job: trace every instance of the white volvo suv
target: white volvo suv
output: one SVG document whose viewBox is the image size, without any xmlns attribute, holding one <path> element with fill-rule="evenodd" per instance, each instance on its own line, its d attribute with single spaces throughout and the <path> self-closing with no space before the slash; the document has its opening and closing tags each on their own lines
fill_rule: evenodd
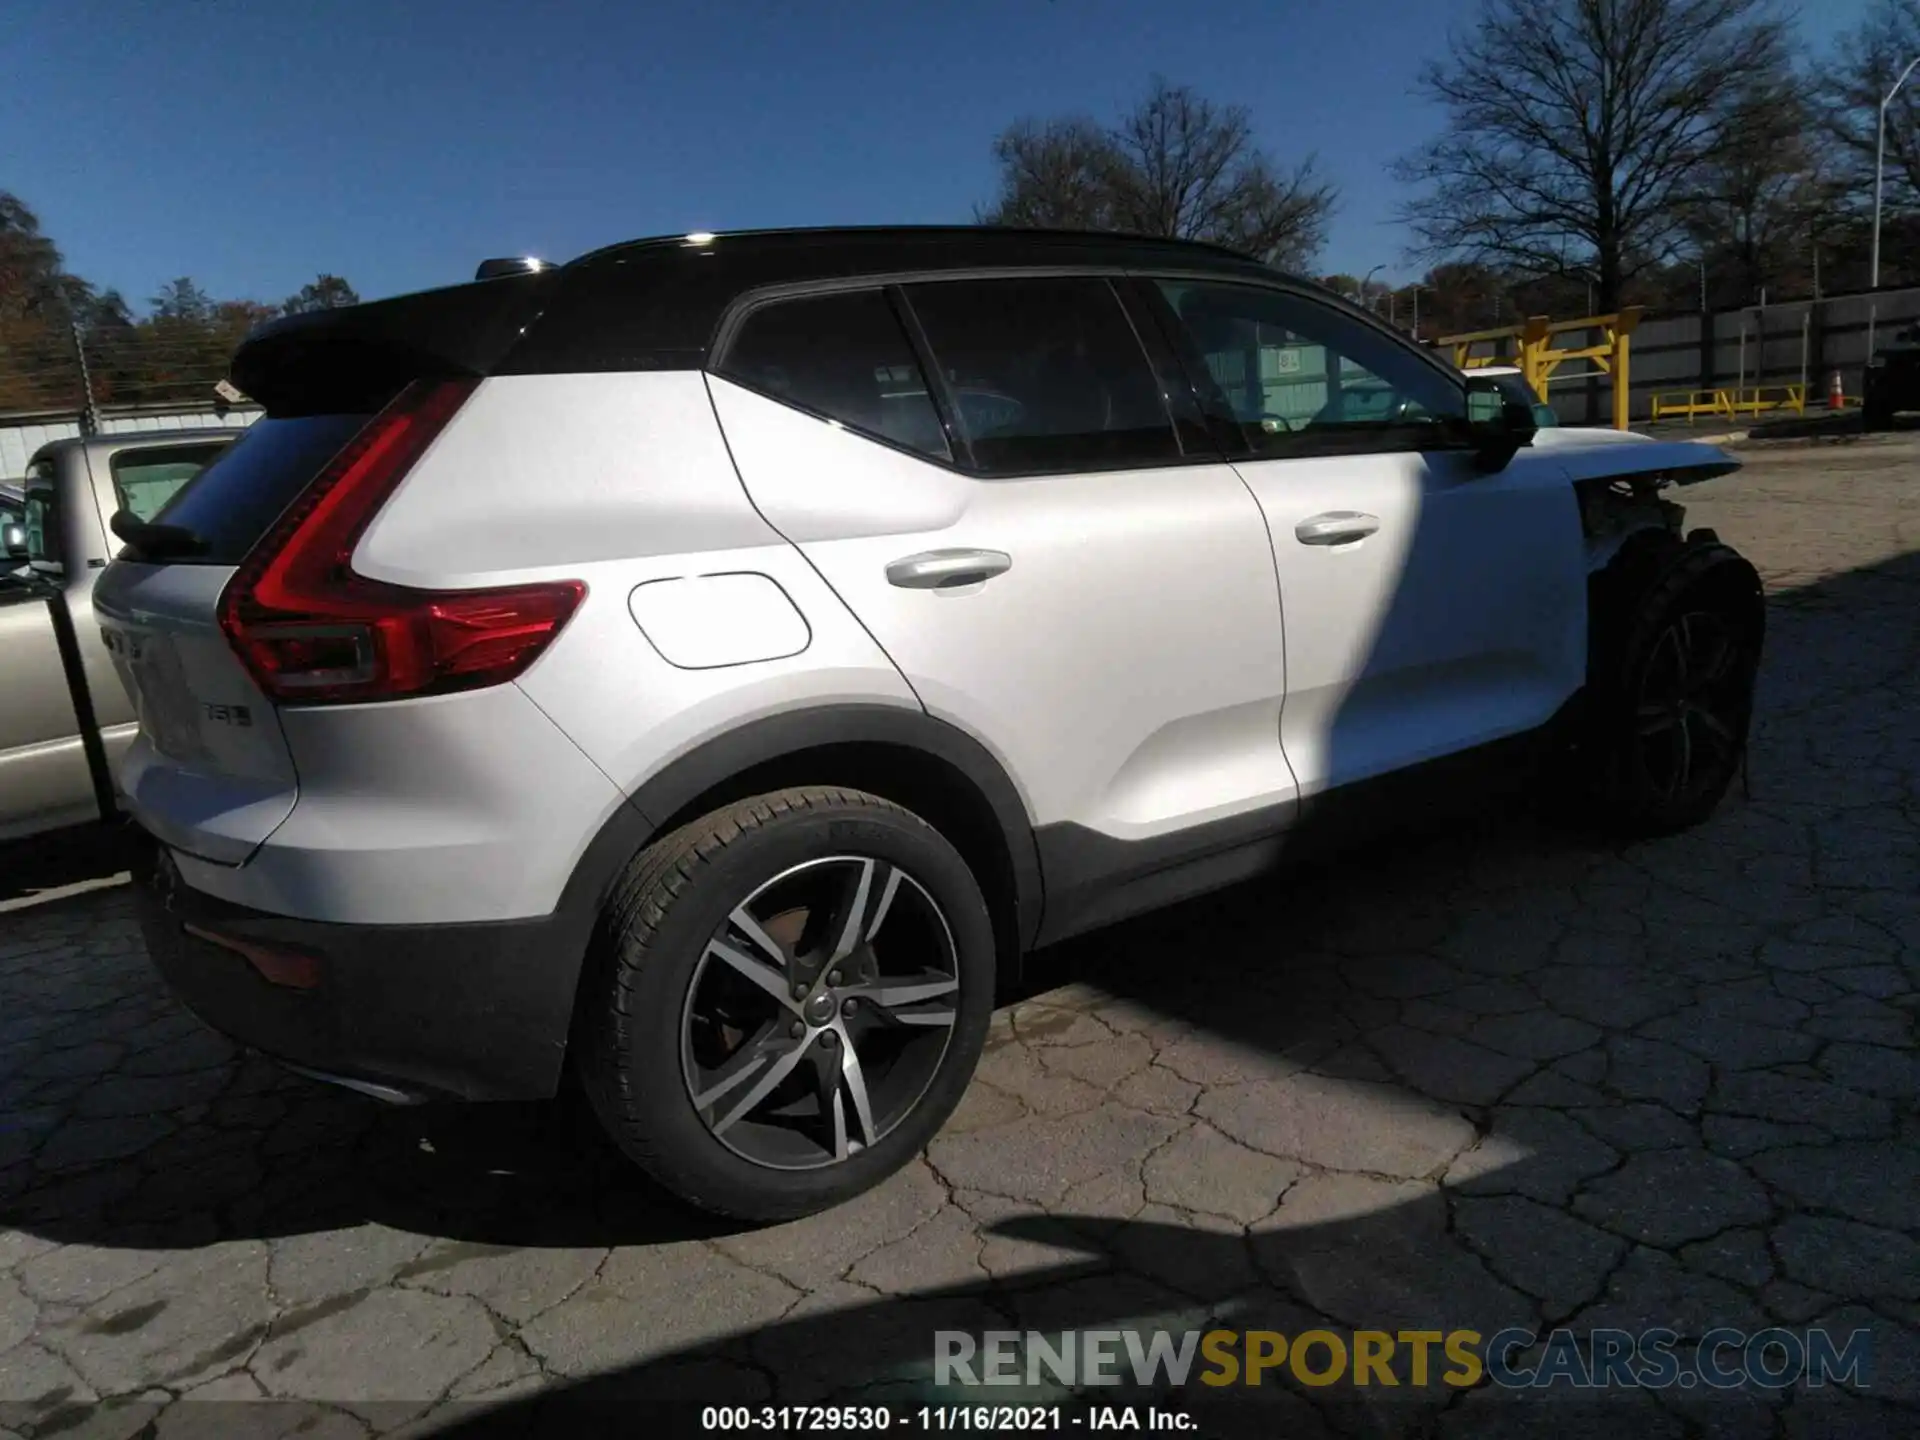
<svg viewBox="0 0 1920 1440">
<path fill-rule="evenodd" d="M 1765 615 L 1755 570 L 1705 531 L 1687 535 L 1667 489 L 1736 468 L 1713 447 L 1650 442 L 1532 445 L 1532 415 L 1329 293 L 1222 250 L 1175 242 L 981 228 L 708 234 L 625 244 L 555 267 L 275 322 L 247 340 L 232 373 L 267 416 L 153 519 L 115 518 L 123 549 L 94 602 L 141 721 L 122 779 L 150 852 L 140 886 L 151 954 L 179 996 L 210 1024 L 304 1072 L 393 1100 L 544 1098 L 571 1067 L 617 1144 L 674 1193 L 743 1218 L 795 1216 L 845 1199 L 902 1165 L 950 1115 L 981 1049 L 997 984 L 1036 946 L 1258 873 L 1299 851 L 1518 785 L 1550 786 L 1617 831 L 1670 831 L 1706 816 L 1742 765 Z"/>
</svg>

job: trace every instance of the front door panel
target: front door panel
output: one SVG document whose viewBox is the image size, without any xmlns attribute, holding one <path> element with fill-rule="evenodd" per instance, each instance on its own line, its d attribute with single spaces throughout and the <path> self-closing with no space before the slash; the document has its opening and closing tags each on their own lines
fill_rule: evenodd
<svg viewBox="0 0 1920 1440">
<path fill-rule="evenodd" d="M 1285 614 L 1289 687 L 1282 720 L 1283 746 L 1305 794 L 1336 787 L 1519 733 L 1544 723 L 1583 682 L 1585 659 L 1585 570 L 1576 497 L 1552 460 L 1525 452 L 1500 474 L 1479 474 L 1464 454 L 1407 452 L 1241 462 L 1239 467 L 1269 521 Z"/>
</svg>

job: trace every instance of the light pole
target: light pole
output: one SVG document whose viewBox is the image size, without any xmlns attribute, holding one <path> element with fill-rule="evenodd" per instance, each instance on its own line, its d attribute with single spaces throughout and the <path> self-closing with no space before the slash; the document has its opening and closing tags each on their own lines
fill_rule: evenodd
<svg viewBox="0 0 1920 1440">
<path fill-rule="evenodd" d="M 1920 56 L 1916 56 L 1907 65 L 1879 105 L 1878 115 L 1872 244 L 1871 248 L 1870 289 L 1879 288 L 1880 256 L 1880 244 L 1886 116 L 1887 109 L 1916 67 L 1920 65 Z"/>
<path fill-rule="evenodd" d="M 1417 342 L 1420 338 L 1419 297 L 1425 287 L 1417 283 L 1411 287 L 1412 321 L 1411 337 Z"/>
<path fill-rule="evenodd" d="M 1367 272 L 1361 282 L 1360 291 L 1361 302 L 1370 310 L 1377 314 L 1378 305 L 1367 300 L 1367 290 L 1373 278 L 1385 265 L 1377 265 Z"/>
</svg>

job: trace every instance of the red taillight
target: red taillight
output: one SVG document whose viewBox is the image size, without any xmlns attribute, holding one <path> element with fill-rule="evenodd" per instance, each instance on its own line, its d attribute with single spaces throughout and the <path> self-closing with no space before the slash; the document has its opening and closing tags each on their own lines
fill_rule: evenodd
<svg viewBox="0 0 1920 1440">
<path fill-rule="evenodd" d="M 582 582 L 562 581 L 483 590 L 421 591 L 360 577 L 351 571 L 351 553 L 370 520 L 475 388 L 476 381 L 415 382 L 378 415 L 327 465 L 244 561 L 221 595 L 220 624 L 245 665 L 268 697 L 294 703 L 381 700 L 475 688 L 508 681 L 526 669 L 567 621 L 586 592 Z"/>
</svg>

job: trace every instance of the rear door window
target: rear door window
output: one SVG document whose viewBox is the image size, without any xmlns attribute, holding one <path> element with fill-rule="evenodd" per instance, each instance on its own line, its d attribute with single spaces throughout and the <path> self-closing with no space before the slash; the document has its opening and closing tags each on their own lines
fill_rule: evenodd
<svg viewBox="0 0 1920 1440">
<path fill-rule="evenodd" d="M 169 562 L 237 565 L 320 471 L 372 418 L 362 413 L 260 419 L 148 519 L 187 530 L 203 543 L 202 552 Z"/>
<path fill-rule="evenodd" d="M 1179 461 L 1181 450 L 1159 381 L 1111 283 L 1097 276 L 928 282 L 905 288 L 970 450 L 974 469 L 991 476 L 1145 467 Z"/>
<path fill-rule="evenodd" d="M 748 313 L 717 367 L 718 373 L 783 402 L 903 448 L 945 461 L 951 457 L 947 439 L 912 348 L 887 296 L 877 289 L 775 301 Z"/>
<path fill-rule="evenodd" d="M 228 446 L 229 441 L 220 443 L 150 449 L 136 449 L 114 452 L 109 462 L 117 505 L 142 521 L 150 521 L 183 488 Z"/>
</svg>

